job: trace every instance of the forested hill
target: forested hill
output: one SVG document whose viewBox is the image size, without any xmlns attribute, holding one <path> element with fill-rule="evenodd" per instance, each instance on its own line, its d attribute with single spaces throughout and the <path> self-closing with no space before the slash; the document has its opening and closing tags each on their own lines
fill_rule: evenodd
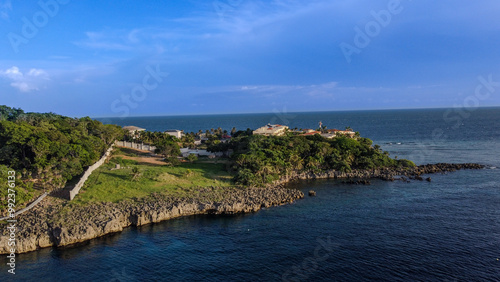
<svg viewBox="0 0 500 282">
<path fill-rule="evenodd" d="M 72 118 L 50 113 L 26 113 L 22 110 L 0 105 L 0 168 L 3 177 L 6 171 L 11 169 L 16 171 L 17 176 L 21 178 L 19 185 L 25 188 L 27 192 L 31 191 L 29 182 L 35 182 L 41 186 L 49 189 L 63 186 L 69 180 L 83 172 L 84 168 L 97 161 L 116 138 L 123 135 L 123 131 L 120 127 L 112 125 L 104 125 L 100 122 L 87 117 L 81 118 Z"/>
<path fill-rule="evenodd" d="M 232 139 L 230 143 L 223 144 L 221 150 L 231 149 L 235 152 L 231 155 L 232 163 L 232 169 L 235 174 L 234 181 L 239 184 L 259 186 L 271 182 L 291 173 L 312 172 L 318 172 L 330 170 L 337 170 L 343 172 L 349 172 L 354 169 L 361 170 L 368 170 L 376 168 L 403 168 L 416 166 L 413 162 L 406 160 L 398 160 L 390 158 L 387 152 L 382 151 L 378 145 L 372 146 L 372 139 L 358 137 L 350 138 L 342 135 L 329 140 L 317 134 L 313 136 L 299 136 L 289 132 L 286 136 L 272 136 L 268 137 L 255 135 L 242 135 Z"/>
</svg>

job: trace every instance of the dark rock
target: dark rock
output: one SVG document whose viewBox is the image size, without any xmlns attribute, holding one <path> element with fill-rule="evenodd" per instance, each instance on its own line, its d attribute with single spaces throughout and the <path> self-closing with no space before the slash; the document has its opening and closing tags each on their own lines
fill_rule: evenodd
<svg viewBox="0 0 500 282">
<path fill-rule="evenodd" d="M 431 182 L 431 177 L 427 177 L 429 178 L 426 178 L 426 181 Z"/>
<path fill-rule="evenodd" d="M 300 190 L 280 188 L 246 188 L 208 187 L 200 188 L 199 192 L 189 197 L 180 199 L 158 194 L 142 199 L 127 200 L 119 203 L 103 203 L 72 207 L 71 212 L 60 213 L 64 204 L 45 205 L 46 199 L 38 206 L 18 217 L 18 231 L 16 238 L 16 249 L 18 253 L 33 251 L 40 248 L 55 246 L 66 246 L 79 243 L 108 234 L 122 231 L 125 227 L 133 225 L 138 226 L 162 221 L 182 216 L 201 214 L 230 214 L 254 212 L 264 207 L 287 204 L 305 196 Z M 7 229 L 0 231 L 0 254 L 9 253 Z"/>
<path fill-rule="evenodd" d="M 308 192 L 309 196 L 316 196 L 316 192 L 312 190 L 311 190 Z"/>
</svg>

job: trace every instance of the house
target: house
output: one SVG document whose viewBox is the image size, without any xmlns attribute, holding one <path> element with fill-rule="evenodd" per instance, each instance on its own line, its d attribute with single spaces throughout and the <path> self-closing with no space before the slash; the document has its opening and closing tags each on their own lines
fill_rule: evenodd
<svg viewBox="0 0 500 282">
<path fill-rule="evenodd" d="M 312 136 L 316 134 L 321 134 L 321 132 L 319 131 L 311 131 L 307 132 L 299 135 L 302 136 Z"/>
<path fill-rule="evenodd" d="M 127 130 L 131 136 L 135 139 L 139 134 L 139 132 L 144 131 L 146 131 L 146 129 L 135 126 L 124 126 L 123 129 Z"/>
<path fill-rule="evenodd" d="M 203 133 L 199 135 L 200 140 L 201 142 L 206 141 L 207 141 L 210 139 L 208 138 L 206 133 Z"/>
<path fill-rule="evenodd" d="M 311 129 L 303 129 L 303 131 L 302 129 L 303 133 L 317 132 L 315 131 L 317 130 Z"/>
<path fill-rule="evenodd" d="M 132 134 L 134 134 L 141 131 L 145 131 L 146 129 L 135 126 L 125 126 L 122 128 L 128 131 Z"/>
<path fill-rule="evenodd" d="M 222 143 L 226 143 L 230 141 L 232 137 L 226 134 L 227 135 L 222 135 L 220 141 Z"/>
<path fill-rule="evenodd" d="M 180 130 L 167 130 L 163 132 L 169 135 L 173 136 L 179 139 L 181 139 L 183 135 L 183 132 Z"/>
<path fill-rule="evenodd" d="M 281 125 L 277 124 L 273 125 L 269 124 L 265 126 L 264 126 L 253 131 L 254 136 L 255 135 L 274 136 L 279 136 L 284 135 L 286 131 L 288 128 L 288 126 Z"/>
<path fill-rule="evenodd" d="M 336 133 L 322 133 L 321 136 L 328 139 L 331 139 L 337 136 Z"/>
<path fill-rule="evenodd" d="M 222 152 L 217 152 L 215 153 L 209 152 L 206 150 L 199 149 L 181 148 L 180 150 L 182 157 L 187 157 L 192 154 L 193 154 L 199 157 L 202 156 L 206 156 L 210 158 L 220 157 L 224 155 L 223 154 Z"/>
<path fill-rule="evenodd" d="M 336 135 L 341 134 L 346 135 L 350 137 L 354 137 L 355 133 L 354 131 L 350 130 L 342 130 L 334 129 L 330 129 L 326 131 L 328 132 L 326 133 Z"/>
</svg>

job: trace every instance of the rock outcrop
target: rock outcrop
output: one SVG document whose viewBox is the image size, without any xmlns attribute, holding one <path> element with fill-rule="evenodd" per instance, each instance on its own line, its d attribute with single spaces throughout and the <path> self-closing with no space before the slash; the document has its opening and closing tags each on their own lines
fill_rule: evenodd
<svg viewBox="0 0 500 282">
<path fill-rule="evenodd" d="M 406 180 L 407 178 L 419 180 L 424 180 L 421 175 L 425 174 L 442 173 L 465 169 L 482 169 L 486 166 L 473 163 L 456 164 L 442 163 L 432 164 L 422 165 L 411 168 L 380 168 L 368 170 L 353 170 L 349 172 L 344 172 L 335 170 L 331 170 L 320 172 L 300 172 L 302 173 L 293 172 L 274 182 L 273 185 L 280 185 L 295 180 L 328 179 L 348 179 L 345 183 L 356 184 L 370 185 L 370 182 L 364 180 L 377 178 L 388 181 L 393 181 L 397 179 L 402 179 Z"/>
<path fill-rule="evenodd" d="M 83 206 L 74 205 L 68 206 L 42 204 L 18 217 L 16 225 L 16 253 L 23 253 L 51 246 L 65 246 L 82 242 L 108 234 L 121 231 L 131 225 L 138 226 L 162 221 L 182 216 L 202 214 L 233 214 L 257 211 L 262 208 L 290 203 L 305 196 L 301 191 L 281 188 L 229 188 L 209 187 L 200 189 L 195 197 L 175 198 L 154 194 L 147 198 L 134 201 L 130 200 L 118 203 L 106 203 Z M 0 253 L 8 253 L 8 238 L 6 232 L 0 237 Z"/>
<path fill-rule="evenodd" d="M 105 203 L 82 206 L 67 203 L 50 204 L 52 197 L 47 197 L 42 203 L 31 210 L 17 217 L 16 229 L 16 253 L 23 253 L 51 246 L 65 246 L 82 242 L 108 234 L 118 232 L 131 225 L 138 226 L 162 221 L 178 217 L 201 214 L 231 214 L 253 212 L 262 208 L 290 203 L 305 196 L 301 191 L 283 188 L 283 184 L 298 179 L 317 179 L 324 178 L 341 179 L 358 179 L 352 184 L 371 184 L 367 179 L 377 178 L 393 182 L 397 178 L 403 180 L 412 179 L 423 180 L 422 174 L 441 173 L 463 169 L 479 169 L 485 166 L 477 164 L 448 164 L 440 163 L 401 169 L 387 168 L 368 170 L 355 170 L 348 172 L 334 171 L 334 170 L 317 173 L 291 173 L 266 188 L 225 188 L 215 187 L 199 188 L 191 197 L 168 197 L 158 194 L 154 194 L 147 198 L 136 200 L 129 200 L 118 203 Z M 3 233 L 0 237 L 0 254 L 9 253 L 7 228 L 4 228 Z"/>
</svg>

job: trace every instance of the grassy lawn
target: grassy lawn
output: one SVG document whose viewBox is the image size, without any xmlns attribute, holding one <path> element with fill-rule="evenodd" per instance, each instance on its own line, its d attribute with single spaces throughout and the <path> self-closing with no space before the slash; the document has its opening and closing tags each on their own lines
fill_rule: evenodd
<svg viewBox="0 0 500 282">
<path fill-rule="evenodd" d="M 184 197 L 196 192 L 199 187 L 215 186 L 222 187 L 232 186 L 231 177 L 228 172 L 226 172 L 224 164 L 195 163 L 182 163 L 176 166 L 171 166 L 152 164 L 141 162 L 131 159 L 122 159 L 123 156 L 134 157 L 134 150 L 125 150 L 119 149 L 113 155 L 112 159 L 97 170 L 93 172 L 78 195 L 74 199 L 75 204 L 85 204 L 93 202 L 118 202 L 125 199 L 140 198 L 145 197 L 153 193 L 160 193 L 180 197 Z M 116 163 L 120 163 L 122 169 L 114 169 Z M 136 157 L 144 157 L 143 152 L 137 152 Z M 138 173 L 134 173 L 134 168 L 138 168 Z"/>
</svg>

